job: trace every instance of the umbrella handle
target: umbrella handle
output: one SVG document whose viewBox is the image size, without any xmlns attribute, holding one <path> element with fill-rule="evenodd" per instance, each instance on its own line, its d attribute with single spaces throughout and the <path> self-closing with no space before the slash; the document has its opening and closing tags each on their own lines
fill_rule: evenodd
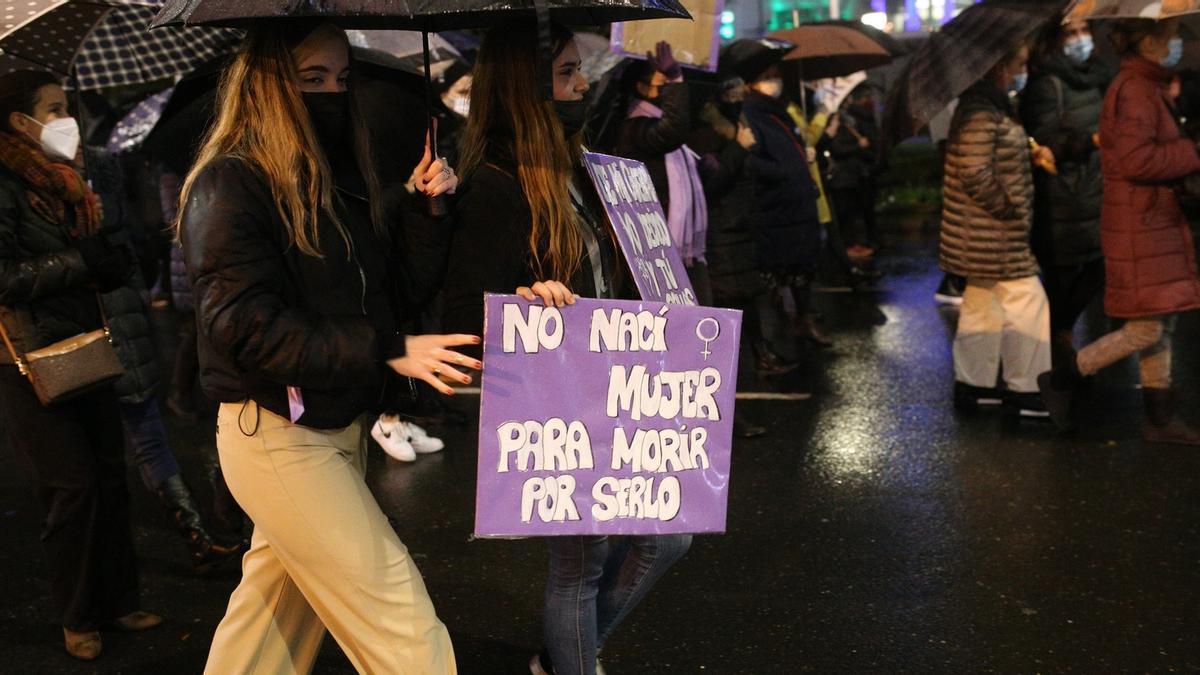
<svg viewBox="0 0 1200 675">
<path fill-rule="evenodd" d="M 427 142 L 431 152 L 431 159 L 435 160 L 439 157 L 436 119 L 433 113 L 433 90 L 428 30 L 422 30 L 424 70 L 426 88 Z M 430 196 L 426 195 L 426 214 L 432 217 L 439 218 L 448 215 L 449 211 L 446 197 L 442 195 Z"/>
</svg>

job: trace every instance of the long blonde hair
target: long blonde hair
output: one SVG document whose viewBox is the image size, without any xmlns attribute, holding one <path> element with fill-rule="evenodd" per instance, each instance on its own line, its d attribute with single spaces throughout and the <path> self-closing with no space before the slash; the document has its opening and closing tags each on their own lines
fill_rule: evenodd
<svg viewBox="0 0 1200 675">
<path fill-rule="evenodd" d="M 217 112 L 181 192 L 179 213 L 183 213 L 193 182 L 209 163 L 220 156 L 235 156 L 252 166 L 267 183 L 277 211 L 286 227 L 290 243 L 308 256 L 324 258 L 317 225 L 322 213 L 331 220 L 350 253 L 351 245 L 349 236 L 335 209 L 334 181 L 329 161 L 323 152 L 300 91 L 296 54 L 331 36 L 343 42 L 350 53 L 345 33 L 329 22 L 316 25 L 294 44 L 289 44 L 289 29 L 269 24 L 251 29 L 234 61 L 223 74 L 218 93 Z M 386 240 L 388 236 L 380 194 L 380 185 L 371 152 L 370 135 L 352 85 L 349 94 L 354 147 L 358 165 L 367 187 L 373 225 L 377 235 Z"/>
<path fill-rule="evenodd" d="M 528 243 L 535 270 L 542 278 L 568 281 L 580 268 L 584 247 L 570 198 L 569 185 L 574 167 L 582 155 L 582 133 L 567 140 L 551 101 L 544 99 L 543 74 L 550 76 L 552 64 L 539 57 L 539 41 L 533 23 L 528 22 L 495 27 L 484 38 L 476 64 L 471 90 L 471 107 L 462 149 L 460 167 L 466 180 L 486 162 L 489 149 L 508 145 L 516 164 L 518 178 L 533 215 Z M 567 29 L 556 25 L 553 31 L 552 53 L 556 58 L 574 37 Z"/>
</svg>

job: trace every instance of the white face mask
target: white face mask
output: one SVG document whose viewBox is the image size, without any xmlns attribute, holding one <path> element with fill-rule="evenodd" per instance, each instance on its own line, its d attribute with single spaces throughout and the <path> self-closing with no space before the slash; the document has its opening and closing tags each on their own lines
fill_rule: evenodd
<svg viewBox="0 0 1200 675">
<path fill-rule="evenodd" d="M 26 114 L 27 118 L 42 127 L 40 142 L 43 151 L 50 157 L 62 160 L 73 161 L 79 148 L 81 140 L 81 135 L 79 127 L 74 118 L 59 118 L 43 124 Z"/>
<path fill-rule="evenodd" d="M 771 78 L 773 79 L 762 80 L 754 84 L 754 87 L 759 93 L 777 100 L 782 95 L 783 89 L 783 83 L 781 78 Z"/>
</svg>

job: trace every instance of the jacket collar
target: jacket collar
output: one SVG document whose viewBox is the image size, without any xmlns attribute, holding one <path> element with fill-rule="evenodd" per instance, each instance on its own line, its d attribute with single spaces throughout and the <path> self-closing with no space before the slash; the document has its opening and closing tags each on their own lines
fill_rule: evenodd
<svg viewBox="0 0 1200 675">
<path fill-rule="evenodd" d="M 1159 64 L 1138 55 L 1124 57 L 1121 62 L 1121 70 L 1129 72 L 1165 84 L 1169 84 L 1175 75 L 1173 71 Z"/>
<path fill-rule="evenodd" d="M 1104 64 L 1097 59 L 1093 58 L 1081 64 L 1074 61 L 1062 54 L 1055 54 L 1044 59 L 1038 66 L 1041 71 L 1058 77 L 1068 86 L 1076 90 L 1101 89 L 1105 87 L 1114 75 Z"/>
<path fill-rule="evenodd" d="M 962 96 L 963 101 L 973 99 L 982 101 L 1010 117 L 1016 117 L 1016 112 L 1011 97 L 988 79 L 984 78 L 969 88 Z"/>
</svg>

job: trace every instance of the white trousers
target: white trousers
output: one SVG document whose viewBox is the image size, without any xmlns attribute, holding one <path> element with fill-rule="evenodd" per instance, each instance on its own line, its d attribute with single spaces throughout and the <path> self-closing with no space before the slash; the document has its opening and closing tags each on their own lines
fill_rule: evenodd
<svg viewBox="0 0 1200 675">
<path fill-rule="evenodd" d="M 1039 278 L 1033 276 L 1015 280 L 1005 281 L 969 279 L 964 293 L 953 351 L 956 381 L 978 387 L 991 388 L 996 386 L 1001 367 L 1008 390 L 1028 394 L 1038 391 L 1037 376 L 1051 368 L 1050 328 L 1048 300 Z"/>
<path fill-rule="evenodd" d="M 322 431 L 296 425 L 251 403 L 220 405 L 217 446 L 228 487 L 255 524 L 251 548 L 244 558 L 242 579 L 215 634 L 204 673 L 214 675 L 310 673 L 327 628 L 358 672 L 376 674 L 447 675 L 457 672 L 449 633 L 438 619 L 419 572 L 365 483 L 366 445 L 362 426 L 357 422 L 342 430 Z"/>
</svg>

